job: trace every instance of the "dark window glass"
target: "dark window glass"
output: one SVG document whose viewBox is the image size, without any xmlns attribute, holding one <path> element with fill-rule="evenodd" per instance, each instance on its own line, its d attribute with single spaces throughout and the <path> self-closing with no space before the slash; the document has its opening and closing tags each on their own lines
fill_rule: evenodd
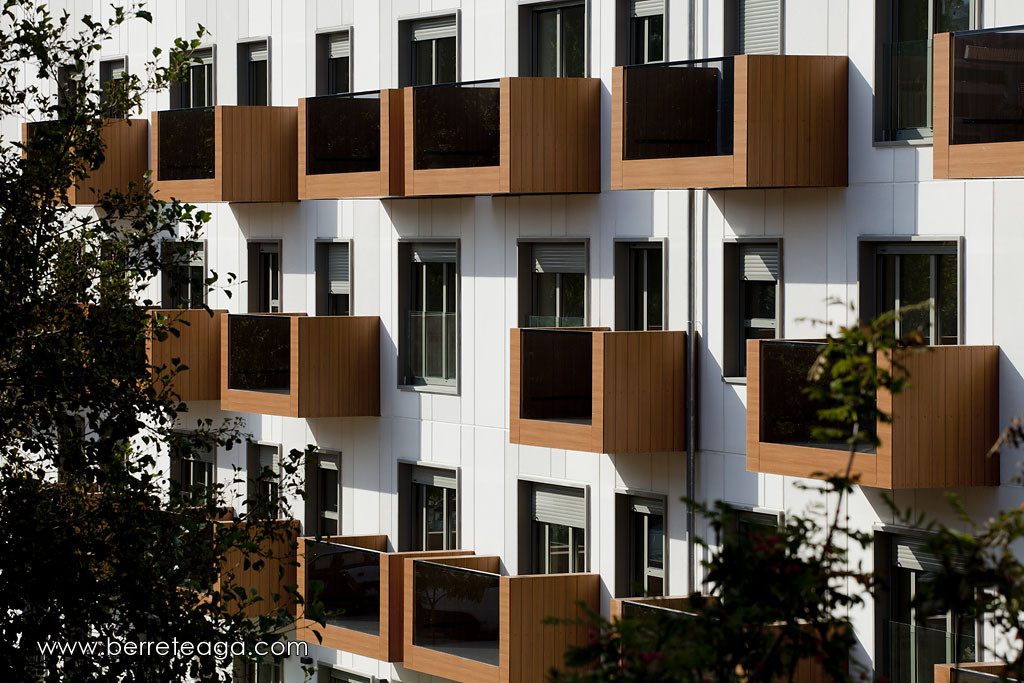
<svg viewBox="0 0 1024 683">
<path fill-rule="evenodd" d="M 544 77 L 581 77 L 585 75 L 586 32 L 585 6 L 581 4 L 569 6 L 538 10 L 534 12 L 533 21 L 534 41 L 534 75 Z"/>
<path fill-rule="evenodd" d="M 457 279 L 456 263 L 448 262 L 414 262 L 410 264 L 411 270 L 411 296 L 406 347 L 411 383 L 454 384 L 457 377 L 458 358 Z"/>
<path fill-rule="evenodd" d="M 456 81 L 457 68 L 456 41 L 456 37 L 448 37 L 435 40 L 436 50 L 435 56 L 436 64 L 434 83 L 452 83 Z"/>
<path fill-rule="evenodd" d="M 424 484 L 414 484 L 414 518 L 413 523 L 414 545 L 413 550 L 448 550 L 457 548 L 457 504 L 456 493 L 454 489 Z"/>
<path fill-rule="evenodd" d="M 338 525 L 339 503 L 338 497 L 339 485 L 339 473 L 336 467 L 322 467 L 317 467 L 317 487 L 319 514 L 319 533 L 323 536 L 332 536 L 338 534 Z"/>
<path fill-rule="evenodd" d="M 534 573 L 553 574 L 581 572 L 585 571 L 586 553 L 586 530 L 559 524 L 534 521 L 534 535 L 536 546 L 534 556 L 539 565 L 534 567 Z"/>
<path fill-rule="evenodd" d="M 337 94 L 350 92 L 350 74 L 349 57 L 340 57 L 338 58 L 329 58 L 327 74 L 328 78 L 328 94 Z"/>
<path fill-rule="evenodd" d="M 247 91 L 248 97 L 247 105 L 264 106 L 268 104 L 268 64 L 267 60 L 255 60 L 248 63 L 248 87 Z"/>
<path fill-rule="evenodd" d="M 228 338 L 228 388 L 233 389 L 280 393 L 290 393 L 291 361 L 291 322 L 289 317 L 232 315 L 229 317 Z"/>
<path fill-rule="evenodd" d="M 500 162 L 500 90 L 497 80 L 479 83 L 419 88 L 414 91 L 414 169 L 428 169 L 497 166 Z"/>
<path fill-rule="evenodd" d="M 413 644 L 422 647 L 495 666 L 499 665 L 499 610 L 500 584 L 498 575 L 420 561 L 414 562 L 413 588 Z"/>
<path fill-rule="evenodd" d="M 324 605 L 327 624 L 371 635 L 380 635 L 380 568 L 381 554 L 370 550 L 337 544 L 307 541 L 306 600 L 319 599 Z M 314 595 L 317 586 L 322 587 L 319 596 Z"/>
<path fill-rule="evenodd" d="M 878 255 L 876 270 L 877 274 L 876 291 L 878 312 L 884 312 L 917 305 L 923 308 L 905 312 L 901 320 L 896 322 L 894 331 L 899 337 L 917 330 L 928 344 L 958 344 L 959 324 L 959 283 L 956 253 L 899 253 L 899 247 L 889 247 Z"/>
<path fill-rule="evenodd" d="M 663 330 L 663 301 L 662 250 L 661 246 L 644 246 L 629 247 L 629 330 Z"/>
<path fill-rule="evenodd" d="M 1024 88 L 1020 87 L 1024 79 L 1024 32 L 996 30 L 953 36 L 951 41 L 952 61 L 951 85 L 952 91 L 950 125 L 950 143 L 957 144 L 1012 142 L 1024 140 Z"/>
<path fill-rule="evenodd" d="M 159 139 L 159 163 L 158 180 L 176 180 L 209 179 L 215 177 L 215 120 L 213 108 L 162 111 L 158 113 Z"/>
<path fill-rule="evenodd" d="M 549 420 L 579 424 L 590 424 L 592 419 L 592 339 L 590 332 L 538 330 L 525 329 L 521 331 L 522 359 L 521 379 L 522 397 L 521 417 L 525 419 Z"/>
<path fill-rule="evenodd" d="M 162 274 L 162 304 L 164 308 L 201 308 L 206 302 L 206 290 L 204 258 L 204 249 L 202 243 L 164 242 L 163 253 L 165 264 Z"/>
<path fill-rule="evenodd" d="M 372 172 L 380 171 L 380 93 L 369 93 L 356 96 L 347 95 L 310 98 L 306 100 L 306 125 L 307 175 L 337 173 Z"/>
<path fill-rule="evenodd" d="M 632 17 L 630 21 L 630 32 L 631 64 L 644 64 L 663 61 L 664 57 L 663 49 L 664 37 L 664 15 L 655 15 L 642 17 Z"/>
</svg>

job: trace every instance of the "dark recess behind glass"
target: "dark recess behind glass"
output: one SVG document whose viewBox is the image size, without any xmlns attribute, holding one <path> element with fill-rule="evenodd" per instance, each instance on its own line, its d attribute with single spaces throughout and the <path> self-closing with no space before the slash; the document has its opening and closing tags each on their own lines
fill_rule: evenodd
<svg viewBox="0 0 1024 683">
<path fill-rule="evenodd" d="M 414 563 L 413 591 L 414 611 L 412 636 L 414 645 L 498 666 L 499 656 L 500 576 L 492 574 L 421 561 Z"/>
<path fill-rule="evenodd" d="M 499 137 L 500 125 L 500 91 L 497 80 L 470 84 L 455 84 L 417 87 L 414 91 L 414 169 L 434 169 L 496 166 L 500 163 Z"/>
<path fill-rule="evenodd" d="M 380 170 L 380 93 L 354 95 L 334 95 L 306 99 L 306 142 L 307 174 L 311 175 L 335 173 L 373 172 Z"/>
<path fill-rule="evenodd" d="M 307 541 L 307 599 L 312 598 L 323 603 L 328 624 L 378 636 L 380 628 L 380 552 L 332 543 Z M 312 596 L 313 582 L 321 582 L 322 588 L 318 596 Z"/>
<path fill-rule="evenodd" d="M 291 335 L 291 324 L 289 316 L 264 316 L 230 315 L 229 319 L 228 340 L 228 385 L 229 389 L 285 393 L 290 391 Z"/>
<path fill-rule="evenodd" d="M 590 332 L 523 329 L 521 333 L 521 418 L 590 424 L 592 419 L 592 340 Z"/>
<path fill-rule="evenodd" d="M 215 177 L 215 123 L 214 108 L 181 109 L 158 112 L 159 138 L 159 159 L 158 180 L 177 180 L 210 179 Z"/>
<path fill-rule="evenodd" d="M 953 35 L 950 42 L 953 57 L 952 72 L 952 104 L 950 142 L 956 144 L 1010 142 L 1024 140 L 1024 31 L 1005 32 L 993 31 Z"/>
</svg>

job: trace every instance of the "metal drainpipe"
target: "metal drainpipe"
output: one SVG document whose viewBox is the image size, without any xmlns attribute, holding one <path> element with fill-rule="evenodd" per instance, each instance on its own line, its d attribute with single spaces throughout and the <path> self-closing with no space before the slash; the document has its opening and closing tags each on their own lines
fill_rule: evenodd
<svg viewBox="0 0 1024 683">
<path fill-rule="evenodd" d="M 695 337 L 696 299 L 695 295 L 696 283 L 695 267 L 696 263 L 696 191 L 690 188 L 688 207 L 688 288 L 686 385 L 687 394 L 686 494 L 689 500 L 696 499 L 696 363 L 697 359 Z M 688 594 L 694 593 L 696 588 L 696 573 L 697 565 L 695 536 L 696 526 L 696 510 L 688 503 L 686 513 L 688 571 Z M 692 60 L 696 58 L 696 0 L 688 0 L 688 58 Z"/>
</svg>

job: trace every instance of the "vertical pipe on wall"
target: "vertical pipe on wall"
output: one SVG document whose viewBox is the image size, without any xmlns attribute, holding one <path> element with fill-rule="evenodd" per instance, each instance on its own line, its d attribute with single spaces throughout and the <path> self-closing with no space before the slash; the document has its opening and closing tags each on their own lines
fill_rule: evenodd
<svg viewBox="0 0 1024 683">
<path fill-rule="evenodd" d="M 696 227 L 696 191 L 692 188 L 688 192 L 688 285 L 686 389 L 687 393 L 686 496 L 692 502 L 696 497 L 696 456 L 695 452 L 696 434 L 696 352 L 695 333 L 696 301 L 695 297 L 696 281 L 695 269 Z M 696 525 L 696 512 L 692 504 L 688 502 L 686 514 L 687 552 L 687 594 L 695 593 L 697 568 L 695 535 Z M 696 59 L 696 0 L 688 0 L 688 60 Z"/>
</svg>

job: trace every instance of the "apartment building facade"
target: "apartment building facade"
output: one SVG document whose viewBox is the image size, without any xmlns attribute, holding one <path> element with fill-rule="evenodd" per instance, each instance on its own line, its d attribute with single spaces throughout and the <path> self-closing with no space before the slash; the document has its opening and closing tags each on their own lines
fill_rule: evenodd
<svg viewBox="0 0 1024 683">
<path fill-rule="evenodd" d="M 985 462 L 986 440 L 1024 406 L 1024 345 L 1014 332 L 1019 273 L 1022 158 L 1016 32 L 996 29 L 1024 23 L 1024 7 L 1012 0 L 425 0 L 194 1 L 156 4 L 151 25 L 126 26 L 105 49 L 99 79 L 141 67 L 152 50 L 203 25 L 210 31 L 185 84 L 146 98 L 148 159 L 158 191 L 211 212 L 201 254 L 185 273 L 165 273 L 150 295 L 170 309 L 208 273 L 237 273 L 240 282 L 208 294 L 224 364 L 212 363 L 188 400 L 190 418 L 243 416 L 254 444 L 167 471 L 185 481 L 231 480 L 233 468 L 275 467 L 281 452 L 314 444 L 321 453 L 306 469 L 308 501 L 291 501 L 306 538 L 299 581 L 331 578 L 332 567 L 390 568 L 361 597 L 400 587 L 408 604 L 415 582 L 475 581 L 481 598 L 466 608 L 483 645 L 453 626 L 421 636 L 413 611 L 359 610 L 310 651 L 324 681 L 531 679 L 525 646 L 506 630 L 527 611 L 504 607 L 510 594 L 549 608 L 554 590 L 594 602 L 607 615 L 611 599 L 644 593 L 680 596 L 701 585 L 700 557 L 692 557 L 686 507 L 688 442 L 692 448 L 691 488 L 701 500 L 733 503 L 756 524 L 777 524 L 815 498 L 795 485 L 834 462 L 837 451 L 807 443 L 789 361 L 815 347 L 771 340 L 808 340 L 869 313 L 930 301 L 922 322 L 937 352 L 919 370 L 921 388 L 902 404 L 879 452 L 857 458 L 863 482 L 846 505 L 852 524 L 876 533 L 875 549 L 852 559 L 889 577 L 889 592 L 851 615 L 860 642 L 851 659 L 892 680 L 930 681 L 930 665 L 950 658 L 950 616 L 913 614 L 908 601 L 930 567 L 918 530 L 902 527 L 885 501 L 949 521 L 945 490 L 955 490 L 978 519 L 1022 501 L 1013 453 Z M 979 622 L 963 656 L 992 658 L 1000 636 Z M 303 680 L 298 659 L 262 667 L 259 680 Z M 78 16 L 111 11 L 102 2 L 50 2 Z M 543 587 L 526 576 L 577 577 Z M 19 138 L 18 122 L 4 121 L 4 138 Z"/>
</svg>

